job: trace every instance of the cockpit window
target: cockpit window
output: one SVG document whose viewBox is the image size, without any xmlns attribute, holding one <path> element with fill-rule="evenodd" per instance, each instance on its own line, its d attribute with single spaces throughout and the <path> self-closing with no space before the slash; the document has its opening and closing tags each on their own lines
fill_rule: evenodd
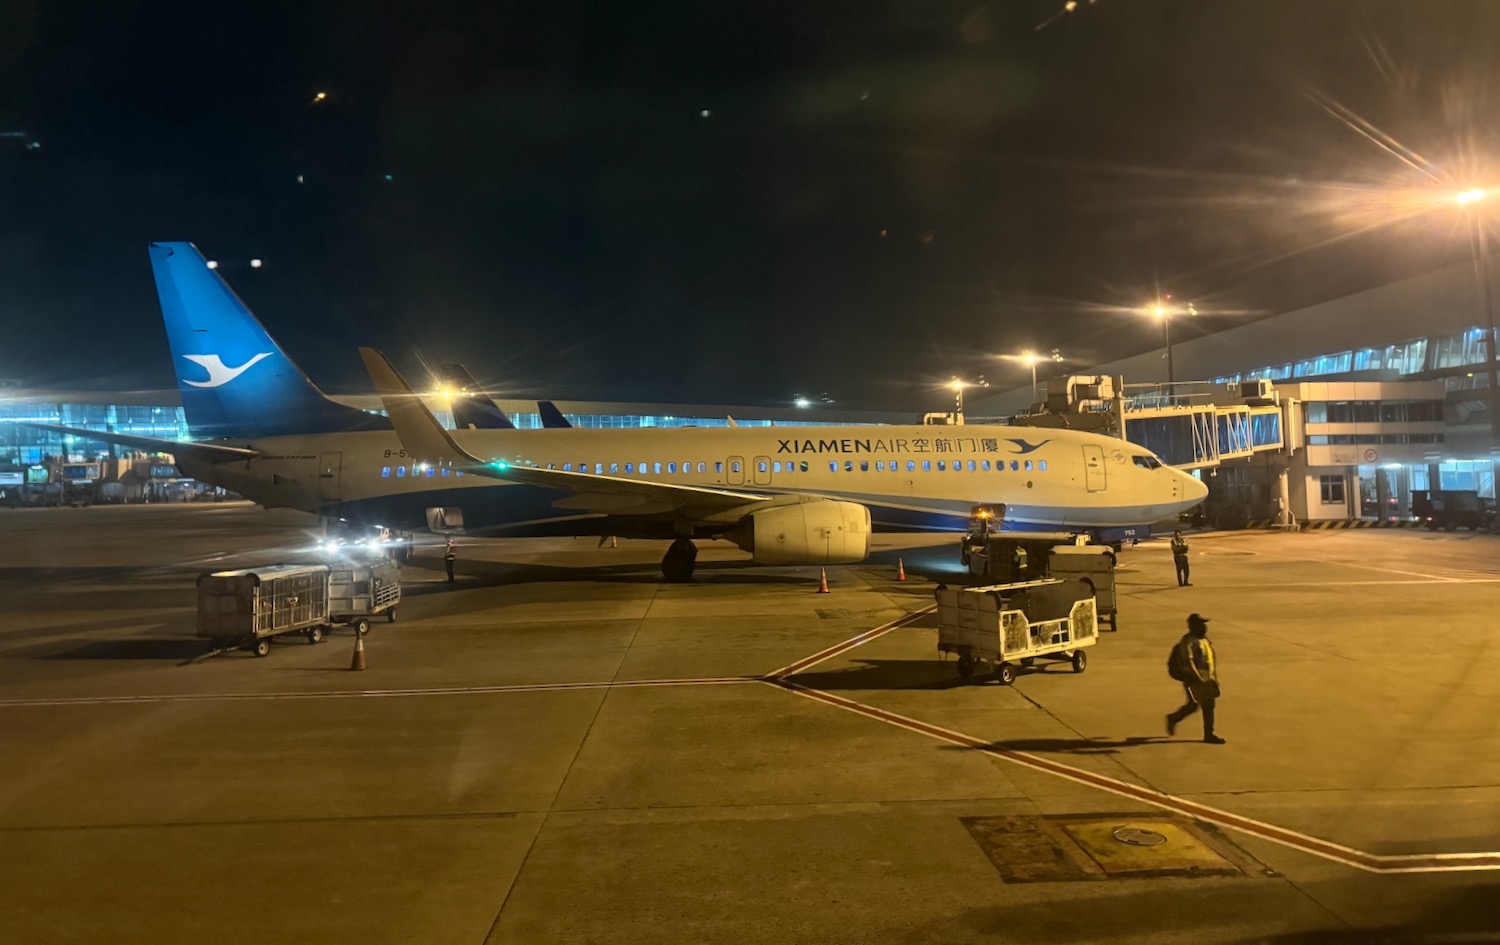
<svg viewBox="0 0 1500 945">
<path fill-rule="evenodd" d="M 1152 469 L 1159 468 L 1162 464 L 1155 457 L 1147 455 L 1135 455 L 1132 458 L 1135 465 L 1143 468 Z"/>
</svg>

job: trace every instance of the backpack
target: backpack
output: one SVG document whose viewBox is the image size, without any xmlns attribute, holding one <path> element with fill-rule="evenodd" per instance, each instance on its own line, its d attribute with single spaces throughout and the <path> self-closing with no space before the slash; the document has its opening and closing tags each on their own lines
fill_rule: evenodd
<svg viewBox="0 0 1500 945">
<path fill-rule="evenodd" d="M 1192 665 L 1191 658 L 1187 645 L 1181 640 L 1173 645 L 1167 663 L 1168 675 L 1175 680 L 1186 683 L 1198 680 L 1199 678 Z"/>
</svg>

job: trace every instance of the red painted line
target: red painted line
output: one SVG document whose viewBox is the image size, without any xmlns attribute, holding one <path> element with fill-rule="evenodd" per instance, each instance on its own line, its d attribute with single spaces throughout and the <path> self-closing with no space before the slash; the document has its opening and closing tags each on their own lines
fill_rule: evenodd
<svg viewBox="0 0 1500 945">
<path fill-rule="evenodd" d="M 801 685 L 787 679 L 768 679 L 767 682 L 808 698 L 958 746 L 973 749 L 1016 764 L 1264 839 L 1287 847 L 1370 872 L 1385 873 L 1500 870 L 1500 852 L 1392 855 L 1372 854 L 1195 802 L 1024 752 L 997 748 L 984 740 Z"/>
<path fill-rule="evenodd" d="M 801 672 L 853 649 L 914 621 L 919 617 L 932 612 L 936 609 L 936 603 L 920 610 L 909 613 L 890 622 L 859 634 L 851 638 L 782 668 L 767 674 L 764 679 L 771 681 L 784 678 Z"/>
</svg>

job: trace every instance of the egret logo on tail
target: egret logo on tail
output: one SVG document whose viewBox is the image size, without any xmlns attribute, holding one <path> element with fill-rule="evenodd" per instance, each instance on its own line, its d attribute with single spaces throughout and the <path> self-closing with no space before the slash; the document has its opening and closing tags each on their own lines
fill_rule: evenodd
<svg viewBox="0 0 1500 945">
<path fill-rule="evenodd" d="M 219 355 L 186 355 L 182 357 L 203 367 L 208 372 L 209 378 L 206 382 L 199 382 L 183 379 L 183 383 L 200 388 L 215 388 L 225 385 L 239 376 L 260 360 L 270 356 L 272 352 L 265 352 L 256 355 L 238 367 L 225 366 Z"/>
</svg>

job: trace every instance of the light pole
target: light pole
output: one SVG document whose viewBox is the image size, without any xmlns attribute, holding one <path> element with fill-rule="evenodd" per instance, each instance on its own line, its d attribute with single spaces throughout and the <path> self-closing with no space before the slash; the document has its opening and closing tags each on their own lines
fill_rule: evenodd
<svg viewBox="0 0 1500 945">
<path fill-rule="evenodd" d="M 1147 313 L 1154 316 L 1161 322 L 1167 365 L 1167 385 L 1166 392 L 1169 399 L 1174 396 L 1175 375 L 1170 334 L 1170 322 L 1175 315 L 1184 314 L 1194 316 L 1198 314 L 1193 304 L 1189 303 L 1184 307 L 1175 307 L 1170 304 L 1171 295 L 1167 295 L 1146 308 Z"/>
<path fill-rule="evenodd" d="M 1037 402 L 1038 394 L 1037 364 L 1046 360 L 1060 363 L 1064 360 L 1058 349 L 1054 348 L 1049 356 L 1039 354 L 1029 349 L 1022 351 L 1019 355 L 1011 356 L 1029 366 L 1031 370 L 1032 395 L 1031 400 L 1033 405 Z"/>
<path fill-rule="evenodd" d="M 1500 447 L 1500 413 L 1497 409 L 1496 391 L 1497 381 L 1497 338 L 1491 287 L 1488 271 L 1487 248 L 1487 231 L 1481 210 L 1477 205 L 1488 196 L 1487 191 L 1476 187 L 1455 195 L 1455 201 L 1468 212 L 1471 249 L 1486 333 L 1487 410 L 1491 429 L 1490 451 L 1493 456 Z"/>
</svg>

